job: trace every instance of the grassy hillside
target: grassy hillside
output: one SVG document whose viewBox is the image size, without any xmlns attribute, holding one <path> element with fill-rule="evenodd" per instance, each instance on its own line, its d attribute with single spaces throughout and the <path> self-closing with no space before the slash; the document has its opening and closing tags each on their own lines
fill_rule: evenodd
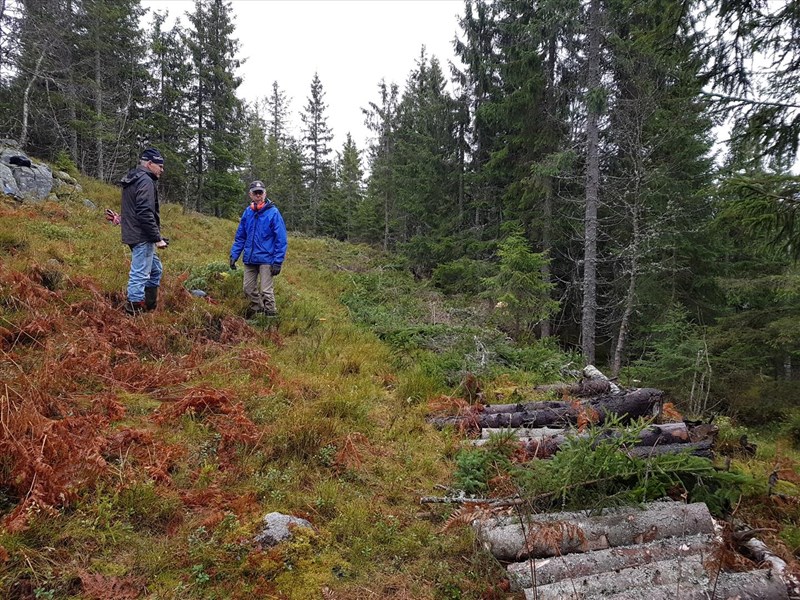
<svg viewBox="0 0 800 600">
<path fill-rule="evenodd" d="M 498 564 L 475 547 L 470 532 L 448 520 L 453 509 L 420 507 L 419 496 L 444 494 L 442 484 L 495 495 L 579 488 L 609 465 L 585 460 L 589 448 L 577 448 L 538 470 L 515 470 L 507 439 L 480 451 L 460 452 L 461 435 L 435 431 L 424 421 L 432 406 L 456 408 L 478 393 L 489 399 L 520 399 L 533 384 L 554 380 L 569 358 L 547 343 L 518 348 L 489 324 L 489 310 L 481 302 L 447 301 L 412 278 L 389 257 L 362 246 L 292 236 L 284 270 L 276 282 L 279 319 L 245 322 L 240 270 L 229 272 L 226 260 L 236 224 L 165 207 L 161 218 L 171 246 L 160 253 L 166 270 L 158 311 L 133 319 L 121 311 L 130 253 L 119 241 L 119 229 L 104 222 L 102 208 L 119 208 L 118 190 L 88 180 L 81 183 L 100 210 L 73 203 L 24 206 L 0 201 L 0 554 L 0 590 L 4 598 L 369 598 L 442 599 L 510 597 L 494 587 L 503 577 Z M 789 474 L 797 469 L 788 439 L 760 443 L 758 457 L 733 458 L 749 472 L 748 499 L 740 510 L 775 530 L 774 540 L 789 557 L 800 537 L 797 503 L 777 507 L 765 494 L 771 469 L 783 468 L 779 491 L 784 499 L 797 496 Z M 274 549 L 262 550 L 252 543 L 262 517 L 273 510 L 305 517 L 315 528 Z M 732 444 L 744 431 L 725 424 L 721 441 Z M 716 494 L 714 473 L 705 475 L 704 493 Z M 207 298 L 192 297 L 192 289 L 205 290 Z M 566 505 L 568 494 L 553 496 Z"/>
<path fill-rule="evenodd" d="M 20 206 L 8 201 L 0 207 L 0 316 L 3 450 L 0 504 L 5 526 L 0 534 L 0 588 L 6 598 L 125 597 L 126 590 L 151 598 L 319 598 L 326 587 L 335 598 L 420 598 L 476 596 L 485 588 L 491 563 L 476 562 L 467 532 L 440 533 L 442 515 L 420 515 L 419 497 L 449 481 L 456 440 L 425 425 L 425 398 L 442 390 L 442 378 L 379 340 L 368 328 L 354 324 L 340 298 L 353 288 L 353 277 L 387 261 L 364 247 L 292 236 L 285 269 L 277 281 L 278 321 L 246 322 L 242 318 L 241 270 L 228 272 L 227 253 L 237 224 L 197 215 L 183 215 L 179 207 L 166 205 L 161 218 L 172 245 L 161 253 L 166 272 L 158 311 L 132 320 L 120 311 L 128 268 L 128 250 L 119 242 L 119 229 L 104 222 L 102 212 L 73 203 Z M 316 530 L 274 550 L 261 551 L 250 542 L 264 514 L 275 511 L 304 516 Z M 118 190 L 85 180 L 86 192 L 100 208 L 119 208 Z M 193 298 L 185 288 L 206 290 L 208 298 Z"/>
</svg>

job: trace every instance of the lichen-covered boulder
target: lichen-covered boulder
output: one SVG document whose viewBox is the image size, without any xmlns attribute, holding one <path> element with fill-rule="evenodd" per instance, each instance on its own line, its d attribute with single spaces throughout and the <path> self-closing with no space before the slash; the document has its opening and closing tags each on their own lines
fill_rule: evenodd
<svg viewBox="0 0 800 600">
<path fill-rule="evenodd" d="M 19 200 L 36 203 L 42 202 L 50 197 L 53 186 L 53 174 L 49 167 L 41 163 L 34 162 L 12 143 L 5 140 L 6 144 L 0 145 L 0 188 L 5 193 L 14 197 Z"/>
<path fill-rule="evenodd" d="M 284 514 L 277 512 L 273 512 L 268 514 L 263 518 L 264 526 L 261 532 L 255 536 L 255 541 L 263 546 L 270 547 L 292 537 L 292 529 L 296 527 L 302 527 L 313 529 L 311 523 L 305 519 Z"/>
</svg>

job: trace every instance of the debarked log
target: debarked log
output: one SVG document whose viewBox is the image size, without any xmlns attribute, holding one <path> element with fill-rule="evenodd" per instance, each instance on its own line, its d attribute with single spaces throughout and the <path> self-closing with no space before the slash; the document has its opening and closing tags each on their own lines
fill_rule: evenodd
<svg viewBox="0 0 800 600">
<path fill-rule="evenodd" d="M 436 426 L 442 428 L 448 425 L 458 425 L 473 422 L 481 428 L 488 427 L 524 427 L 567 426 L 575 424 L 582 415 L 592 422 L 602 424 L 613 416 L 618 416 L 623 423 L 639 417 L 656 415 L 660 411 L 663 394 L 661 390 L 650 388 L 640 388 L 624 394 L 603 396 L 578 402 L 537 402 L 514 405 L 499 405 L 503 407 L 510 407 L 511 412 L 496 412 L 492 406 L 483 407 L 482 412 L 476 414 L 434 418 L 430 421 Z"/>
<path fill-rule="evenodd" d="M 549 456 L 571 438 L 586 438 L 590 434 L 578 433 L 575 429 L 566 434 L 564 430 L 548 428 L 533 429 L 529 428 L 512 429 L 488 428 L 481 431 L 481 438 L 490 438 L 492 433 L 497 434 L 503 432 L 520 432 L 524 434 L 518 438 L 533 455 L 540 456 L 536 451 L 537 447 L 547 448 L 553 450 L 545 455 Z M 637 437 L 636 445 L 643 446 L 651 446 L 688 443 L 690 441 L 688 426 L 683 422 L 652 425 L 642 430 Z M 609 439 L 617 439 L 622 435 L 619 431 L 609 430 L 596 437 L 598 442 Z M 489 439 L 472 440 L 472 445 L 481 446 L 487 444 Z"/>
<path fill-rule="evenodd" d="M 706 534 L 683 537 L 667 538 L 633 546 L 625 546 L 583 553 L 539 559 L 531 559 L 521 562 L 512 563 L 507 567 L 512 585 L 515 589 L 533 588 L 533 576 L 535 575 L 537 586 L 546 585 L 569 579 L 573 580 L 586 576 L 636 567 L 670 559 L 684 558 L 690 556 L 698 556 L 704 561 L 715 556 L 720 547 L 715 536 Z"/>
<path fill-rule="evenodd" d="M 731 573 L 723 572 L 718 574 L 714 573 L 704 580 L 693 580 L 689 578 L 679 584 L 648 585 L 644 588 L 634 588 L 614 594 L 604 594 L 576 595 L 572 592 L 562 598 L 565 600 L 711 600 L 735 599 L 740 600 L 788 600 L 789 597 L 785 583 L 780 576 L 769 570 L 755 570 L 755 571 Z M 542 598 L 538 594 L 534 596 L 532 589 L 526 591 L 526 598 Z"/>
<path fill-rule="evenodd" d="M 655 585 L 671 585 L 674 591 L 678 584 L 693 586 L 707 577 L 700 555 L 691 555 L 686 557 L 670 559 L 639 566 L 564 580 L 550 584 L 537 586 L 535 596 L 532 589 L 525 589 L 526 598 L 541 600 L 562 600 L 574 598 L 605 597 L 637 588 L 641 598 L 648 598 L 645 589 Z"/>
<path fill-rule="evenodd" d="M 704 503 L 659 502 L 651 504 L 645 509 L 627 508 L 610 510 L 606 514 L 590 516 L 580 513 L 547 513 L 523 516 L 522 525 L 518 517 L 473 522 L 478 538 L 485 548 L 500 560 L 515 561 L 528 557 L 543 558 L 579 552 L 585 552 L 643 543 L 661 539 L 713 533 L 714 528 L 712 516 Z"/>
<path fill-rule="evenodd" d="M 695 456 L 706 458 L 713 458 L 713 453 L 712 448 L 714 441 L 712 438 L 698 442 L 675 444 L 659 445 L 651 447 L 641 446 L 630 447 L 626 451 L 629 455 L 638 458 L 650 458 L 667 454 L 676 454 L 681 452 L 685 452 Z"/>
</svg>

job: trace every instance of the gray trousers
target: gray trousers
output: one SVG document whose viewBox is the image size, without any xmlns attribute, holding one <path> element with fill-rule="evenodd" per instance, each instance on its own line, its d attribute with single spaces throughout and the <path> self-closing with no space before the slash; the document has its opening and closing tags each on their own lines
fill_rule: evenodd
<svg viewBox="0 0 800 600">
<path fill-rule="evenodd" d="M 245 264 L 244 268 L 243 287 L 245 295 L 250 302 L 249 308 L 254 311 L 261 311 L 276 312 L 276 307 L 274 293 L 273 279 L 270 271 L 270 264 L 256 265 L 249 265 Z M 260 276 L 260 286 L 257 282 Z"/>
</svg>

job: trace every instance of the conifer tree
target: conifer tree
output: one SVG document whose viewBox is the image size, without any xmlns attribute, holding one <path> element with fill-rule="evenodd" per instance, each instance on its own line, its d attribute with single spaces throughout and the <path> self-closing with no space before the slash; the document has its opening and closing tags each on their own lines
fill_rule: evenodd
<svg viewBox="0 0 800 600">
<path fill-rule="evenodd" d="M 315 73 L 310 86 L 310 95 L 307 99 L 307 103 L 301 115 L 303 126 L 303 146 L 305 158 L 305 177 L 309 192 L 309 204 L 308 226 L 312 232 L 318 231 L 321 207 L 328 200 L 332 185 L 332 164 L 329 156 L 332 151 L 329 145 L 333 137 L 332 132 L 327 124 L 327 105 L 324 101 L 325 93 L 319 75 Z"/>
<path fill-rule="evenodd" d="M 180 202 L 185 207 L 188 203 L 188 196 L 191 191 L 190 167 L 192 155 L 193 127 L 193 116 L 190 111 L 191 87 L 193 76 L 188 46 L 186 40 L 187 33 L 178 19 L 169 30 L 164 27 L 166 15 L 155 13 L 150 36 L 150 58 L 147 69 L 153 75 L 153 86 L 149 93 L 151 109 L 141 123 L 139 134 L 148 145 L 156 145 L 165 157 L 168 167 L 159 182 L 162 195 L 166 201 Z M 137 154 L 129 156 L 131 163 L 136 160 Z M 136 152 L 137 148 L 133 145 L 129 151 Z"/>
<path fill-rule="evenodd" d="M 266 120 L 268 137 L 273 138 L 279 145 L 284 143 L 288 135 L 287 130 L 289 110 L 289 102 L 284 91 L 280 89 L 277 80 L 272 83 L 272 90 L 266 102 L 266 106 L 267 116 Z"/>
<path fill-rule="evenodd" d="M 323 210 L 321 215 L 322 233 L 343 240 L 352 238 L 355 230 L 356 217 L 364 200 L 363 179 L 363 170 L 361 166 L 360 154 L 349 132 L 341 152 L 337 154 L 335 169 L 336 184 L 329 203 L 323 206 Z"/>
<path fill-rule="evenodd" d="M 278 204 L 288 229 L 302 231 L 307 223 L 307 208 L 309 204 L 309 191 L 305 183 L 305 158 L 301 142 L 291 137 L 287 137 L 283 147 L 281 148 L 278 163 L 278 174 L 272 191 L 267 190 L 272 200 Z M 269 143 L 273 144 L 274 140 L 270 138 Z"/>
<path fill-rule="evenodd" d="M 400 220 L 396 236 L 401 243 L 413 242 L 406 250 L 413 262 L 416 273 L 429 275 L 435 263 L 428 242 L 433 232 L 447 233 L 457 213 L 459 173 L 457 169 L 459 152 L 456 136 L 456 104 L 446 92 L 444 77 L 438 60 L 434 57 L 429 59 L 423 46 L 414 68 L 408 79 L 404 93 L 399 105 L 394 164 Z"/>
<path fill-rule="evenodd" d="M 395 216 L 395 199 L 397 195 L 394 171 L 392 165 L 395 157 L 396 131 L 398 124 L 398 88 L 396 84 L 388 84 L 383 80 L 378 84 L 379 98 L 378 103 L 370 102 L 368 109 L 362 109 L 367 127 L 375 136 L 369 150 L 369 160 L 371 175 L 368 183 L 367 200 L 360 211 L 358 221 L 360 237 L 375 241 L 381 241 L 384 251 L 390 248 L 390 234 Z"/>
<path fill-rule="evenodd" d="M 264 117 L 264 105 L 258 101 L 245 107 L 245 123 L 246 121 L 244 150 L 245 162 L 245 170 L 242 175 L 246 183 L 258 179 L 263 181 L 269 193 L 273 186 L 276 173 L 277 155 L 270 146 L 267 131 L 267 123 Z"/>
<path fill-rule="evenodd" d="M 139 18 L 143 13 L 138 0 L 82 0 L 82 10 L 77 17 L 77 28 L 87 33 L 80 38 L 78 54 L 89 59 L 79 71 L 88 87 L 90 108 L 84 119 L 86 126 L 84 152 L 89 152 L 94 166 L 89 172 L 102 180 L 109 180 L 127 167 L 128 147 L 123 141 L 132 138 L 127 132 L 142 116 L 138 109 L 143 105 L 149 76 L 144 67 L 146 52 L 144 37 L 139 25 Z"/>
<path fill-rule="evenodd" d="M 233 36 L 234 28 L 230 3 L 223 0 L 196 0 L 194 12 L 188 15 L 194 30 L 188 39 L 195 73 L 190 106 L 195 117 L 194 138 L 195 155 L 193 159 L 196 179 L 193 208 L 211 212 L 218 216 L 229 216 L 237 213 L 242 193 L 242 184 L 235 171 L 242 163 L 243 106 L 235 93 L 242 80 L 235 74 L 240 64 L 237 58 L 238 42 Z"/>
</svg>

